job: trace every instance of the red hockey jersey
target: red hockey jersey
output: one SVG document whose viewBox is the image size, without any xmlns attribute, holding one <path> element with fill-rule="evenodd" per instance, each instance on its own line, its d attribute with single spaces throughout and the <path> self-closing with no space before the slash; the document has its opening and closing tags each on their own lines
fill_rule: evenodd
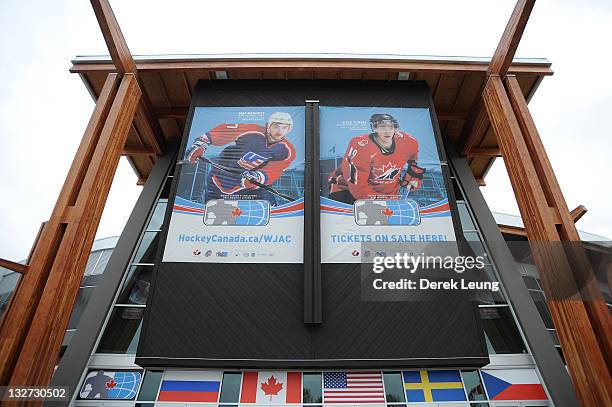
<svg viewBox="0 0 612 407">
<path fill-rule="evenodd" d="M 348 189 L 352 196 L 356 199 L 369 199 L 373 198 L 392 199 L 397 199 L 399 194 L 401 171 L 408 161 L 418 159 L 418 142 L 414 137 L 399 130 L 394 136 L 393 144 L 387 149 L 379 145 L 374 138 L 374 134 L 366 134 L 352 138 L 341 163 L 341 177 L 332 186 L 332 192 Z"/>
</svg>

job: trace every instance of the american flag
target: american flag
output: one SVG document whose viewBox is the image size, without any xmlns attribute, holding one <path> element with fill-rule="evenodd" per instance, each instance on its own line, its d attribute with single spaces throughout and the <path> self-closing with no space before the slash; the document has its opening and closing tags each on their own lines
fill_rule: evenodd
<svg viewBox="0 0 612 407">
<path fill-rule="evenodd" d="M 384 403 L 385 399 L 381 372 L 327 372 L 323 373 L 324 385 L 324 404 L 342 404 L 346 403 L 359 404 Z"/>
</svg>

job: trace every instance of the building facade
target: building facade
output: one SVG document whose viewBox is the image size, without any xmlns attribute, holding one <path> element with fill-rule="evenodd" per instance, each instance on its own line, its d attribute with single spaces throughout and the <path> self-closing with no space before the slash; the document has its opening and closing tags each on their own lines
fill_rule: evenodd
<svg viewBox="0 0 612 407">
<path fill-rule="evenodd" d="M 71 384 L 74 406 L 162 406 L 217 405 L 319 405 L 328 404 L 330 382 L 340 377 L 342 381 L 361 373 L 363 369 L 330 370 L 322 369 L 293 370 L 213 369 L 191 369 L 175 368 L 143 369 L 134 362 L 152 277 L 172 180 L 174 175 L 173 158 L 167 157 L 157 165 L 156 174 L 147 184 L 140 200 L 123 233 L 131 235 L 130 250 L 116 250 L 111 259 L 110 251 L 115 241 L 119 246 L 128 236 L 97 242 L 91 256 L 79 299 L 89 306 L 85 309 L 78 307 L 71 319 L 76 323 L 68 327 L 65 342 L 72 340 L 65 358 L 61 360 L 54 384 L 67 384 L 66 379 L 77 380 Z M 443 406 L 551 406 L 548 388 L 559 384 L 544 381 L 541 370 L 551 365 L 539 366 L 533 353 L 532 344 L 548 347 L 555 355 L 561 354 L 545 303 L 536 298 L 542 293 L 536 291 L 537 279 L 532 266 L 515 262 L 510 255 L 510 270 L 519 289 L 531 299 L 527 305 L 538 314 L 533 316 L 540 332 L 539 338 L 528 337 L 519 319 L 500 274 L 499 266 L 492 262 L 486 267 L 493 280 L 503 282 L 501 293 L 480 300 L 478 304 L 490 363 L 480 369 L 452 368 L 367 369 L 368 377 L 381 389 L 368 389 L 376 394 L 366 404 L 387 405 Z M 485 233 L 502 238 L 496 223 L 487 223 L 483 217 L 493 219 L 490 212 L 479 213 L 470 202 L 485 203 L 473 179 L 461 182 L 456 166 L 465 167 L 464 159 L 456 157 L 451 164 L 451 176 L 464 235 L 475 250 L 494 258 Z M 273 376 L 289 387 L 288 376 L 299 374 L 298 391 L 292 386 L 293 401 L 281 400 L 271 389 L 270 400 L 259 400 L 247 386 L 254 380 L 264 383 Z M 107 282 L 91 294 L 83 292 L 94 284 L 88 280 L 99 277 L 100 268 L 105 265 Z M 131 228 L 138 219 L 146 219 L 145 227 L 136 233 Z M 515 219 L 496 215 L 500 223 L 517 225 Z M 75 366 L 75 361 L 87 361 L 83 369 Z M 349 397 L 348 404 L 361 405 L 357 399 Z M 91 352 L 84 351 L 94 341 Z"/>
</svg>

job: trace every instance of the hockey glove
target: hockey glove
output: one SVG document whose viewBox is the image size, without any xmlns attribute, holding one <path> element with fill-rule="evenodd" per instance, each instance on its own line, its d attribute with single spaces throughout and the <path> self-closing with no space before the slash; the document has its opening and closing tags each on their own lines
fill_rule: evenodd
<svg viewBox="0 0 612 407">
<path fill-rule="evenodd" d="M 422 183 L 423 177 L 424 172 L 425 173 L 426 169 L 418 166 L 415 161 L 408 161 L 408 167 L 406 172 L 403 178 L 400 182 L 400 186 L 404 187 L 408 187 L 410 191 L 416 190 L 420 188 Z"/>
<path fill-rule="evenodd" d="M 244 188 L 258 188 L 262 184 L 264 184 L 265 179 L 265 175 L 260 171 L 246 171 L 241 174 L 242 178 L 241 183 Z"/>
<path fill-rule="evenodd" d="M 186 158 L 192 165 L 195 164 L 198 159 L 203 156 L 206 151 L 207 147 L 211 144 L 210 138 L 205 134 L 195 139 L 193 144 L 186 156 Z"/>
</svg>

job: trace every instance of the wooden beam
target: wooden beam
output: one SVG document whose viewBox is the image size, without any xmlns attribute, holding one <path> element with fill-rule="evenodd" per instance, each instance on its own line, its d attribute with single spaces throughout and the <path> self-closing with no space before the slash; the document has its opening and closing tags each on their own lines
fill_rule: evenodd
<svg viewBox="0 0 612 407">
<path fill-rule="evenodd" d="M 489 120 L 480 97 L 478 97 L 469 114 L 466 122 L 462 128 L 459 138 L 459 144 L 461 147 L 461 155 L 466 156 L 476 143 L 483 137 L 490 125 Z"/>
<path fill-rule="evenodd" d="M 70 216 L 65 220 L 62 236 L 58 239 L 56 252 L 50 259 L 50 272 L 23 345 L 9 381 L 10 386 L 46 386 L 50 381 L 56 360 L 71 313 L 72 308 L 76 300 L 84 271 L 112 182 L 141 94 L 137 81 L 133 74 L 124 74 L 98 137 L 96 137 L 90 157 L 86 164 L 85 176 L 75 194 Z"/>
<path fill-rule="evenodd" d="M 154 115 L 152 107 L 147 95 L 143 93 L 143 94 L 134 119 L 134 123 L 138 128 L 141 136 L 146 144 L 152 148 L 156 155 L 160 155 L 165 142 L 164 136 L 158 121 Z M 139 80 L 140 89 L 144 89 L 144 84 Z"/>
<path fill-rule="evenodd" d="M 521 236 L 527 236 L 527 234 L 524 228 L 514 226 L 502 225 L 498 225 L 501 233 L 502 233 Z"/>
<path fill-rule="evenodd" d="M 587 210 L 585 206 L 581 205 L 579 205 L 570 212 L 570 214 L 575 224 L 579 219 L 580 219 L 586 214 Z"/>
<path fill-rule="evenodd" d="M 453 112 L 451 111 L 447 112 L 443 111 L 441 112 L 437 112 L 436 115 L 439 121 L 451 121 L 466 120 L 468 117 L 469 112 Z"/>
<path fill-rule="evenodd" d="M 361 71 L 365 70 L 384 71 L 392 74 L 399 71 L 407 71 L 429 73 L 486 73 L 490 63 L 478 62 L 424 61 L 368 60 L 338 60 L 303 58 L 270 60 L 254 59 L 238 59 L 184 60 L 171 60 L 161 61 L 153 56 L 151 60 L 136 60 L 137 71 L 163 71 L 202 72 L 203 78 L 207 78 L 207 71 L 251 70 L 255 71 L 266 70 L 300 71 L 305 70 L 317 72 L 338 72 L 354 70 Z M 537 75 L 553 75 L 549 63 L 534 64 L 526 63 L 514 63 L 507 72 L 518 74 Z M 103 61 L 97 62 L 82 62 L 76 61 L 69 71 L 75 73 L 100 72 L 108 73 L 116 71 L 112 63 Z"/>
<path fill-rule="evenodd" d="M 187 116 L 189 108 L 188 105 L 183 107 L 159 108 L 155 109 L 155 116 L 160 119 L 185 119 Z"/>
<path fill-rule="evenodd" d="M 156 155 L 155 151 L 153 151 L 150 147 L 130 146 L 125 146 L 122 151 L 122 155 L 126 156 L 127 155 Z"/>
<path fill-rule="evenodd" d="M 550 221 L 550 209 L 516 116 L 507 94 L 500 76 L 491 75 L 483 92 L 485 106 L 500 146 L 529 240 L 532 244 L 533 257 L 541 278 L 549 309 L 559 338 L 578 398 L 583 406 L 595 406 L 612 405 L 612 381 L 606 362 L 591 324 L 585 305 L 580 294 L 569 263 L 561 247 L 550 243 L 561 241 L 556 225 Z"/>
<path fill-rule="evenodd" d="M 501 153 L 499 148 L 472 148 L 468 153 L 468 157 L 501 157 Z"/>
<path fill-rule="evenodd" d="M 38 243 L 40 239 L 43 232 L 44 227 L 46 226 L 47 222 L 42 222 L 32 245 L 26 261 L 26 264 L 30 264 L 33 254 L 34 250 Z"/>
<path fill-rule="evenodd" d="M 303 60 L 285 60 L 273 61 L 265 60 L 247 61 L 243 60 L 209 61 L 138 61 L 136 65 L 140 71 L 158 71 L 168 69 L 182 71 L 216 70 L 221 71 L 226 71 L 238 69 L 259 71 L 264 70 L 311 71 L 348 71 L 379 70 L 387 72 L 391 71 L 395 72 L 400 71 L 450 73 L 486 72 L 489 64 L 483 63 L 441 62 L 419 61 L 345 61 L 305 59 Z M 538 65 L 518 64 L 509 68 L 509 72 L 536 75 L 552 75 L 552 71 L 547 64 Z"/>
<path fill-rule="evenodd" d="M 126 73 L 134 74 L 139 83 L 140 89 L 144 89 L 143 84 L 138 76 L 136 64 L 130 52 L 124 37 L 108 0 L 90 0 L 107 46 L 116 71 L 121 74 Z M 159 124 L 152 113 L 153 111 L 150 101 L 147 95 L 143 93 L 134 122 L 140 131 L 143 141 L 153 149 L 157 155 L 161 154 L 164 143 L 163 133 Z"/>
<path fill-rule="evenodd" d="M 27 265 L 11 261 L 6 259 L 0 258 L 0 267 L 2 267 L 18 273 L 21 274 L 25 274 L 27 271 L 28 267 Z"/>
<path fill-rule="evenodd" d="M 108 0 L 91 0 L 91 4 L 97 19 L 105 41 L 109 50 L 110 55 L 118 73 L 132 73 L 136 72 L 136 66 L 112 9 Z"/>
<path fill-rule="evenodd" d="M 481 177 L 475 177 L 475 180 L 478 186 L 486 186 L 486 184 L 485 180 Z"/>
<path fill-rule="evenodd" d="M 603 354 L 608 364 L 612 367 L 612 317 L 609 312 L 587 255 L 583 248 L 581 239 L 575 225 L 575 220 L 569 210 L 538 132 L 525 100 L 518 82 L 515 76 L 509 75 L 505 80 L 510 102 L 517 118 L 532 162 L 541 185 L 548 206 L 554 208 L 554 212 L 557 217 L 558 233 L 560 240 L 567 242 L 564 247 L 572 272 L 581 292 L 589 318 Z"/>
<path fill-rule="evenodd" d="M 518 0 L 490 63 L 487 72 L 483 86 L 487 83 L 488 79 L 491 74 L 501 75 L 502 76 L 508 73 L 517 48 L 536 0 Z M 466 157 L 469 152 L 484 133 L 488 126 L 488 121 L 484 106 L 480 97 L 477 100 L 471 108 L 468 120 L 463 127 L 459 140 L 460 140 L 461 154 Z"/>
<path fill-rule="evenodd" d="M 521 38 L 535 3 L 535 0 L 518 0 L 511 16 L 503 33 L 496 50 L 493 56 L 487 72 L 489 74 L 503 75 L 507 73 L 514 57 Z"/>
</svg>

